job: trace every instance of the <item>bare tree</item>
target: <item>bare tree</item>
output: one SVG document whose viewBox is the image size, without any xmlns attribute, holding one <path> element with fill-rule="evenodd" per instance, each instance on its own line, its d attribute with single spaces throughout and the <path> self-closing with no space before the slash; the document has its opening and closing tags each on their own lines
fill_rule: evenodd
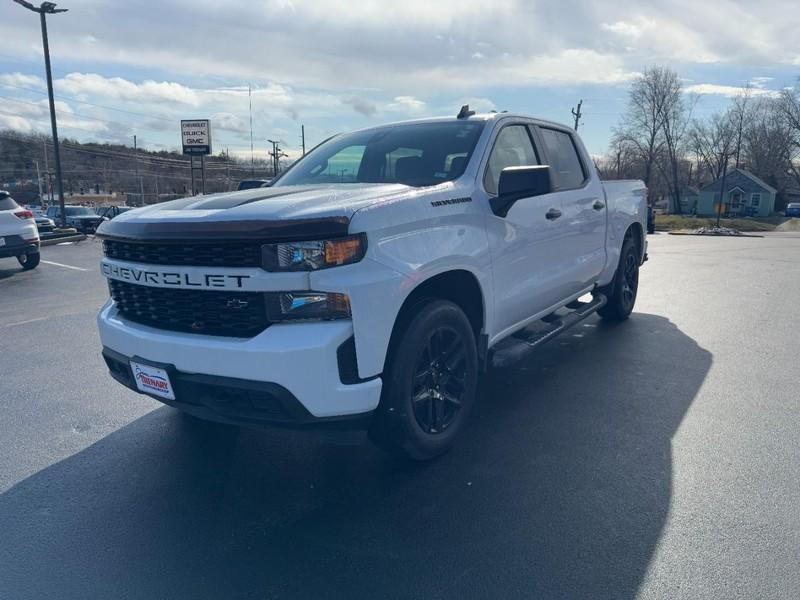
<svg viewBox="0 0 800 600">
<path fill-rule="evenodd" d="M 730 111 L 723 113 L 714 113 L 707 122 L 695 120 L 692 127 L 687 134 L 690 148 L 697 158 L 699 165 L 707 174 L 710 179 L 714 180 L 721 177 L 724 166 L 730 158 L 736 154 L 736 148 L 738 144 L 737 116 Z"/>
<path fill-rule="evenodd" d="M 745 127 L 746 123 L 750 116 L 750 112 L 752 92 L 752 86 L 748 83 L 743 89 L 741 94 L 734 97 L 733 104 L 729 111 L 729 118 L 734 131 L 735 142 L 734 151 L 736 169 L 740 168 L 741 164 L 741 156 Z"/>
<path fill-rule="evenodd" d="M 691 122 L 691 113 L 697 98 L 684 99 L 678 73 L 670 69 L 663 69 L 660 81 L 659 92 L 663 99 L 663 119 L 661 132 L 664 142 L 663 146 L 666 163 L 664 171 L 674 203 L 676 213 L 681 213 L 681 164 L 683 160 L 687 135 Z"/>
<path fill-rule="evenodd" d="M 778 103 L 786 123 L 789 132 L 790 138 L 788 145 L 789 160 L 788 161 L 788 171 L 792 177 L 796 186 L 800 187 L 800 83 L 792 89 L 788 89 L 784 90 Z"/>
<path fill-rule="evenodd" d="M 753 112 L 745 127 L 743 135 L 742 153 L 747 162 L 748 169 L 774 187 L 782 195 L 788 185 L 788 175 L 796 164 L 797 150 L 797 136 L 788 117 L 785 107 L 779 99 L 761 98 L 753 107 Z"/>
<path fill-rule="evenodd" d="M 615 144 L 625 143 L 634 149 L 643 167 L 642 179 L 649 189 L 657 158 L 665 142 L 662 133 L 670 96 L 671 81 L 678 76 L 668 68 L 654 66 L 646 68 L 642 75 L 632 82 L 627 109 L 618 128 L 614 132 Z"/>
</svg>

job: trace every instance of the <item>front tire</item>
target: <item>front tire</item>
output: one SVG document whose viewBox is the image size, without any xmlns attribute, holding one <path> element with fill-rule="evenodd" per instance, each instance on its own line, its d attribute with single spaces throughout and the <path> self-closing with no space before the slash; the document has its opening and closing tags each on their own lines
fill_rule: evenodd
<svg viewBox="0 0 800 600">
<path fill-rule="evenodd" d="M 18 261 L 23 269 L 24 270 L 31 270 L 35 268 L 39 265 L 40 261 L 40 252 L 35 252 L 33 253 L 28 253 L 22 254 L 17 257 Z"/>
<path fill-rule="evenodd" d="M 633 310 L 638 292 L 638 286 L 640 259 L 640 253 L 637 245 L 632 236 L 627 236 L 623 243 L 619 263 L 612 283 L 601 290 L 607 297 L 607 304 L 597 311 L 603 319 L 611 321 L 622 321 L 627 319 Z"/>
<path fill-rule="evenodd" d="M 400 338 L 393 341 L 385 371 L 381 404 L 368 434 L 375 444 L 389 452 L 415 460 L 429 460 L 447 451 L 464 427 L 475 401 L 478 375 L 478 358 L 474 331 L 464 312 L 454 303 L 443 300 L 431 300 L 418 307 L 416 312 L 406 323 Z"/>
</svg>

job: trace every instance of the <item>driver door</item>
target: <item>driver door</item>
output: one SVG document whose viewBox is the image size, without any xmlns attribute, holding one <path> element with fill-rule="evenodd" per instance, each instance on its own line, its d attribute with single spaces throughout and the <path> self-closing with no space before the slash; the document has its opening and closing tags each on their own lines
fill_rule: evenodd
<svg viewBox="0 0 800 600">
<path fill-rule="evenodd" d="M 495 318 L 498 333 L 512 328 L 563 299 L 565 294 L 564 255 L 559 249 L 567 234 L 565 219 L 561 218 L 562 208 L 559 193 L 551 193 L 517 200 L 504 218 L 490 213 L 487 228 L 494 272 Z M 537 150 L 531 130 L 526 123 L 503 124 L 496 136 L 485 167 L 484 188 L 489 196 L 497 195 L 500 172 L 506 167 L 539 165 L 541 155 Z"/>
</svg>

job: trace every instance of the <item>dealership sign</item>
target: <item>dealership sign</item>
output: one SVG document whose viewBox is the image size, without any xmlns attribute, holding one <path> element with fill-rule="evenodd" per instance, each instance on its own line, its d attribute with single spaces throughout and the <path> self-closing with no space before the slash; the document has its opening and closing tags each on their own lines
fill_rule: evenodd
<svg viewBox="0 0 800 600">
<path fill-rule="evenodd" d="M 198 120 L 181 120 L 182 145 L 184 154 L 206 155 L 211 153 L 211 144 L 210 121 L 206 119 Z"/>
</svg>

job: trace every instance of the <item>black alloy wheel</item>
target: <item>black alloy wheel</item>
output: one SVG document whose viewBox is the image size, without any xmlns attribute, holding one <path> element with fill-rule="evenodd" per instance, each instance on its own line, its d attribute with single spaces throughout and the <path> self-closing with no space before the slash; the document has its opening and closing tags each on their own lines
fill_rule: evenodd
<svg viewBox="0 0 800 600">
<path fill-rule="evenodd" d="M 381 400 L 369 430 L 369 435 L 374 443 L 391 453 L 414 460 L 429 460 L 449 450 L 464 427 L 476 399 L 479 365 L 475 330 L 462 309 L 452 301 L 431 298 L 421 300 L 405 314 L 401 315 L 393 335 L 383 375 Z"/>
<path fill-rule="evenodd" d="M 459 331 L 447 326 L 441 326 L 432 331 L 427 343 L 421 350 L 414 375 L 412 391 L 412 403 L 414 415 L 419 426 L 428 434 L 441 434 L 454 422 L 462 405 L 462 399 L 466 390 L 466 344 Z"/>
<path fill-rule="evenodd" d="M 624 265 L 622 279 L 621 298 L 624 310 L 630 312 L 635 302 L 638 290 L 639 268 L 637 257 L 634 252 L 628 252 L 624 258 Z"/>
</svg>

